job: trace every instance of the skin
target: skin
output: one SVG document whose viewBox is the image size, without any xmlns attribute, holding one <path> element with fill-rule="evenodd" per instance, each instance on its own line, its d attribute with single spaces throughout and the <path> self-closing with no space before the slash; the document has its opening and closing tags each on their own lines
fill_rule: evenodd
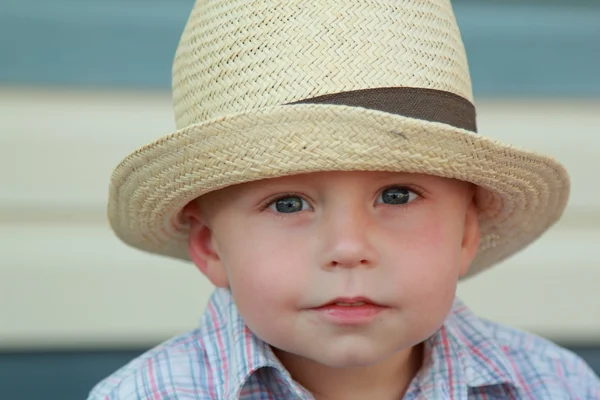
<svg viewBox="0 0 600 400">
<path fill-rule="evenodd" d="M 426 175 L 384 172 L 319 172 L 240 184 L 207 194 L 183 209 L 190 222 L 189 252 L 192 260 L 216 287 L 230 288 L 235 302 L 248 327 L 260 338 L 269 344 L 292 376 L 318 399 L 400 398 L 421 366 L 422 343 L 441 327 L 451 308 L 459 278 L 466 273 L 476 253 L 480 237 L 472 185 L 463 182 Z M 386 308 L 376 316 L 362 324 L 340 324 L 314 309 L 336 297 L 365 296 Z M 301 205 L 289 213 L 282 213 L 275 200 L 286 197 L 288 204 Z M 395 190 L 404 194 L 403 203 L 390 204 L 388 195 Z"/>
</svg>

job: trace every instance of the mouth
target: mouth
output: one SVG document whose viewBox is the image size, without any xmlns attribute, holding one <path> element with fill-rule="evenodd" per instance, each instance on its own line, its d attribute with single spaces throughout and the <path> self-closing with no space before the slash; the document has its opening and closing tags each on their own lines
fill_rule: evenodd
<svg viewBox="0 0 600 400">
<path fill-rule="evenodd" d="M 339 297 L 332 300 L 315 308 L 322 308 L 335 306 L 344 307 L 352 307 L 369 306 L 384 307 L 384 306 L 366 297 Z"/>
<path fill-rule="evenodd" d="M 328 322 L 340 325 L 351 326 L 355 326 L 367 324 L 374 320 L 375 317 L 389 309 L 389 307 L 380 304 L 366 297 L 338 297 L 311 310 Z"/>
</svg>

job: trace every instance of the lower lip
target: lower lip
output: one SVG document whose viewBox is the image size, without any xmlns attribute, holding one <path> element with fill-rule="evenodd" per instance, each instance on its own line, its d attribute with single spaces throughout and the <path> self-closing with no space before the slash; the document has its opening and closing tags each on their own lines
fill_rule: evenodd
<svg viewBox="0 0 600 400">
<path fill-rule="evenodd" d="M 379 306 L 371 304 L 365 304 L 358 306 L 347 306 L 329 305 L 313 309 L 327 319 L 340 324 L 359 324 L 371 321 L 373 318 L 386 309 L 386 307 Z"/>
</svg>

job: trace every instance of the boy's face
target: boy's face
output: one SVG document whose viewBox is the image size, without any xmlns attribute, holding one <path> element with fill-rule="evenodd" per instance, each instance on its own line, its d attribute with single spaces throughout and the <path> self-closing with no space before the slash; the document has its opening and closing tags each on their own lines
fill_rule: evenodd
<svg viewBox="0 0 600 400">
<path fill-rule="evenodd" d="M 230 288 L 240 313 L 251 330 L 260 338 L 287 355 L 298 356 L 331 367 L 351 367 L 372 365 L 425 340 L 441 326 L 450 309 L 459 277 L 465 273 L 476 252 L 479 240 L 477 217 L 470 186 L 462 182 L 425 175 L 381 172 L 320 172 L 241 184 L 208 194 L 186 208 L 184 213 L 191 221 L 190 254 L 203 273 L 217 286 Z M 351 306 L 341 304 L 318 308 L 339 298 L 369 299 Z"/>
</svg>

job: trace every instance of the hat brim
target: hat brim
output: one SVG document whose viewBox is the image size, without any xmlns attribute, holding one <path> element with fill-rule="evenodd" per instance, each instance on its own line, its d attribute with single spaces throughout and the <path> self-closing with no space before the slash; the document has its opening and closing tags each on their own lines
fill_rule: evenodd
<svg viewBox="0 0 600 400">
<path fill-rule="evenodd" d="M 114 171 L 110 183 L 108 213 L 110 223 L 117 236 L 127 244 L 149 252 L 189 260 L 187 245 L 187 227 L 180 217 L 180 211 L 190 201 L 213 190 L 240 183 L 295 174 L 323 171 L 391 171 L 421 173 L 471 182 L 478 186 L 476 196 L 482 237 L 478 253 L 466 277 L 472 276 L 508 257 L 530 244 L 559 219 L 566 206 L 570 189 L 569 177 L 564 167 L 552 158 L 519 149 L 446 124 L 425 121 L 362 108 L 338 105 L 300 104 L 268 107 L 197 124 L 184 128 L 136 151 L 124 159 Z"/>
</svg>

